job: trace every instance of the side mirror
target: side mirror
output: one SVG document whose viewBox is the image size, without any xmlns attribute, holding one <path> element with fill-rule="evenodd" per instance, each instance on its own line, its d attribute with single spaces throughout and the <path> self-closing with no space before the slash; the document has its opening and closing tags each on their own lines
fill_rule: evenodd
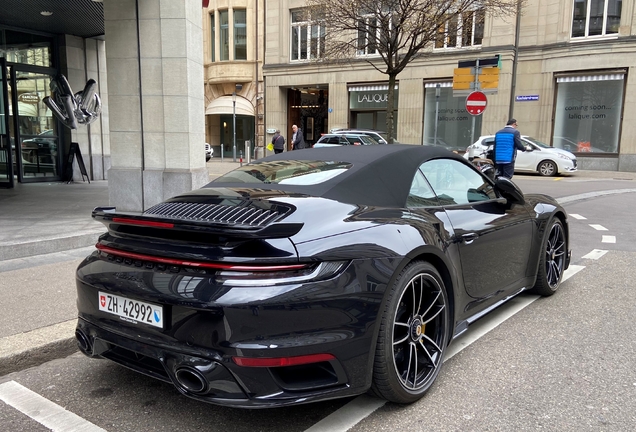
<svg viewBox="0 0 636 432">
<path fill-rule="evenodd" d="M 525 199 L 522 191 L 518 187 L 518 186 L 509 179 L 505 177 L 498 177 L 495 182 L 495 190 L 502 196 L 508 200 L 513 203 L 521 204 L 521 205 L 525 203 Z"/>
</svg>

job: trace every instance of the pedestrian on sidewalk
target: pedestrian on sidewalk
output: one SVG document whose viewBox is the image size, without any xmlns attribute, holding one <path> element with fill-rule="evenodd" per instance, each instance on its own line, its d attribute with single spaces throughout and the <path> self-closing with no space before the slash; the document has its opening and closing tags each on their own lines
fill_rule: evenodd
<svg viewBox="0 0 636 432">
<path fill-rule="evenodd" d="M 496 172 L 496 176 L 502 176 L 511 179 L 514 173 L 514 167 L 517 150 L 526 151 L 532 151 L 522 144 L 520 133 L 517 129 L 518 125 L 516 119 L 512 118 L 507 122 L 506 126 L 495 134 L 494 151 L 493 149 Z"/>
<path fill-rule="evenodd" d="M 284 150 L 285 140 L 283 136 L 281 135 L 280 130 L 276 129 L 274 136 L 272 138 L 272 142 L 275 155 L 276 154 L 282 153 Z"/>
<path fill-rule="evenodd" d="M 295 150 L 304 149 L 306 145 L 304 139 L 302 130 L 296 125 L 293 125 L 292 128 L 293 132 L 292 139 L 292 150 Z"/>
</svg>

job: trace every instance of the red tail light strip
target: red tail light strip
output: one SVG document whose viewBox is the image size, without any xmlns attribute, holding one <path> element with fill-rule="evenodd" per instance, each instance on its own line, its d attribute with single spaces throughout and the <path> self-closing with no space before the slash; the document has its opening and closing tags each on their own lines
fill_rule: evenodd
<svg viewBox="0 0 636 432">
<path fill-rule="evenodd" d="M 120 223 L 135 225 L 155 227 L 166 228 L 174 228 L 174 224 L 170 223 L 151 221 L 131 219 L 115 217 L 112 220 L 113 222 Z"/>
<path fill-rule="evenodd" d="M 172 265 L 186 266 L 202 268 L 207 268 L 219 270 L 247 271 L 258 272 L 267 272 L 297 270 L 308 267 L 304 264 L 278 265 L 267 265 L 257 266 L 230 264 L 216 263 L 197 261 L 190 261 L 178 259 L 160 257 L 132 252 L 124 251 L 110 247 L 98 243 L 94 246 L 99 250 L 106 253 L 126 258 L 160 263 Z"/>
<path fill-rule="evenodd" d="M 274 367 L 293 366 L 328 361 L 336 359 L 334 355 L 325 353 L 317 354 L 291 357 L 269 358 L 258 358 L 236 357 L 232 357 L 233 360 L 237 365 L 247 367 Z"/>
</svg>

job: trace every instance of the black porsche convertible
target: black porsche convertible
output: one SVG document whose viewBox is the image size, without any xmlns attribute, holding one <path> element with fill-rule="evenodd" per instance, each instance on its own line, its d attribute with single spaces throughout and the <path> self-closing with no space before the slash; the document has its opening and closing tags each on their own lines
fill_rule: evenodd
<svg viewBox="0 0 636 432">
<path fill-rule="evenodd" d="M 109 207 L 96 208 L 92 214 L 109 228 L 77 270 L 79 318 L 75 337 L 82 352 L 91 357 L 105 358 L 146 375 L 174 384 L 181 393 L 209 403 L 261 409 L 369 393 L 396 403 L 410 403 L 422 397 L 439 375 L 447 345 L 473 322 L 517 294 L 529 291 L 548 297 L 556 291 L 569 264 L 567 212 L 552 198 L 544 195 L 524 195 L 513 182 L 502 177 L 493 182 L 459 156 L 439 147 L 393 145 L 310 149 L 274 155 L 233 170 L 202 188 L 170 199 L 141 213 L 125 213 Z"/>
</svg>

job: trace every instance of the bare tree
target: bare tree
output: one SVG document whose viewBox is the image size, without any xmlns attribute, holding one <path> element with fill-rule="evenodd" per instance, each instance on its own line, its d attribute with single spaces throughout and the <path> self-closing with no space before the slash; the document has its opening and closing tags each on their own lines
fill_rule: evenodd
<svg viewBox="0 0 636 432">
<path fill-rule="evenodd" d="M 395 85 L 398 74 L 413 60 L 431 53 L 430 46 L 461 34 L 463 39 L 472 32 L 479 18 L 483 27 L 484 15 L 492 16 L 511 15 L 516 14 L 525 0 L 307 0 L 308 21 L 323 23 L 326 32 L 320 57 L 314 60 L 330 62 L 347 62 L 356 59 L 364 60 L 381 73 L 388 75 L 388 87 L 386 124 L 389 142 L 393 142 L 394 120 L 394 103 Z"/>
</svg>

